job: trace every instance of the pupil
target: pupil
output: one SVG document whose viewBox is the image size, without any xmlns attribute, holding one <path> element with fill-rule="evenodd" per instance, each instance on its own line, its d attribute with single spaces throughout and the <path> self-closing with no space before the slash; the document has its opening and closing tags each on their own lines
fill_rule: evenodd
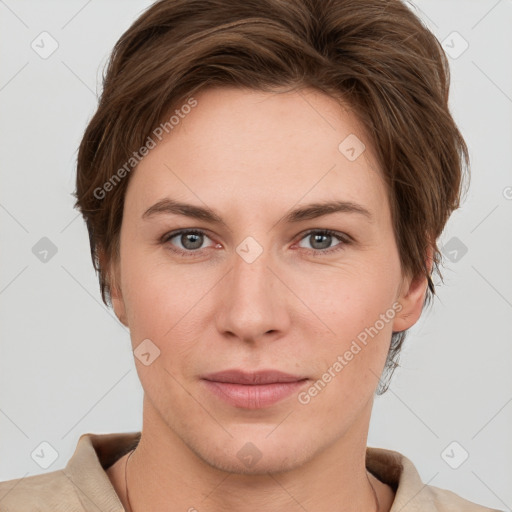
<svg viewBox="0 0 512 512">
<path fill-rule="evenodd" d="M 182 242 L 183 246 L 189 249 L 196 249 L 200 247 L 201 245 L 201 235 L 192 233 L 189 233 L 182 235 Z"/>
<path fill-rule="evenodd" d="M 331 235 L 318 234 L 314 234 L 316 235 L 313 235 L 315 242 L 319 241 L 323 238 L 325 239 L 324 243 L 322 247 L 315 247 L 318 248 L 328 248 L 330 245 L 330 241 Z"/>
</svg>

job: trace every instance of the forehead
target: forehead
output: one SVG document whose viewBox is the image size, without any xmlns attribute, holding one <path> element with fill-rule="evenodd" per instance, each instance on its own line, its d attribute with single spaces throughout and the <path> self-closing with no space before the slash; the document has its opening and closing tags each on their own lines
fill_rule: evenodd
<svg viewBox="0 0 512 512">
<path fill-rule="evenodd" d="M 205 90 L 193 96 L 197 105 L 192 109 L 184 109 L 174 127 L 142 160 L 132 174 L 125 202 L 133 203 L 138 210 L 146 208 L 168 194 L 181 200 L 193 200 L 228 208 L 233 206 L 235 198 L 247 205 L 262 208 L 274 204 L 289 208 L 299 202 L 340 199 L 373 205 L 373 209 L 385 207 L 387 201 L 382 176 L 373 153 L 372 144 L 354 113 L 334 99 L 320 92 L 310 89 L 292 92 L 264 92 L 223 87 Z M 179 104 L 173 111 L 180 110 Z"/>
</svg>

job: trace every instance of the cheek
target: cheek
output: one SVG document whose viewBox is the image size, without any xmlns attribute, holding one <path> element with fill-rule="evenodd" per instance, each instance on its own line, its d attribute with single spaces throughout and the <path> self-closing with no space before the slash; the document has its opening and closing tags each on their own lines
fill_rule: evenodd
<svg viewBox="0 0 512 512">
<path fill-rule="evenodd" d="M 353 336 L 376 321 L 380 315 L 392 306 L 399 281 L 399 265 L 367 261 L 364 265 L 354 264 L 340 267 L 322 275 L 320 271 L 306 279 L 302 279 L 302 285 L 299 285 L 300 280 L 296 281 L 296 286 L 304 300 L 304 304 L 319 316 L 317 323 L 321 324 L 320 320 L 324 321 L 324 328 L 329 327 L 333 335 L 345 338 L 349 335 Z M 383 256 L 381 261 L 390 261 Z"/>
<path fill-rule="evenodd" d="M 393 305 L 393 295 L 386 283 L 375 285 L 369 275 L 357 280 L 344 280 L 342 289 L 336 287 L 334 281 L 328 293 L 329 299 L 318 300 L 314 303 L 319 316 L 330 329 L 322 328 L 323 335 L 309 336 L 309 353 L 315 355 L 314 366 L 317 380 L 303 398 L 306 401 L 311 400 L 319 417 L 323 414 L 331 416 L 334 421 L 343 424 L 349 415 L 355 415 L 373 394 L 378 384 L 388 352 L 392 333 L 393 319 L 397 313 Z"/>
<path fill-rule="evenodd" d="M 392 333 L 393 321 L 400 307 L 395 301 L 395 292 L 400 279 L 400 267 L 398 257 L 391 248 L 387 254 L 380 253 L 372 262 L 366 261 L 364 266 L 359 264 L 335 269 L 321 279 L 317 277 L 305 281 L 301 293 L 305 297 L 309 297 L 307 303 L 316 314 L 309 313 L 307 317 L 313 320 L 309 328 L 305 320 L 303 327 L 315 332 L 308 337 L 318 357 L 318 365 L 316 369 L 323 380 L 328 380 L 330 376 L 323 373 L 329 370 L 337 376 L 329 387 L 332 393 L 336 388 L 338 394 L 351 393 L 357 388 L 364 394 L 376 385 L 387 356 Z M 344 397 L 349 402 L 354 399 L 353 395 Z"/>
<path fill-rule="evenodd" d="M 150 338 L 163 353 L 172 343 L 172 351 L 175 356 L 188 351 L 191 345 L 190 340 L 196 338 L 191 330 L 199 317 L 206 314 L 204 308 L 206 303 L 205 296 L 217 279 L 199 272 L 200 266 L 171 264 L 165 257 L 153 258 L 142 251 L 138 254 L 135 250 L 125 255 L 123 262 L 123 291 L 132 340 L 134 347 L 144 339 Z"/>
<path fill-rule="evenodd" d="M 195 316 L 200 291 L 204 294 L 205 288 L 196 283 L 194 289 L 184 273 L 168 265 L 160 265 L 148 266 L 148 259 L 142 257 L 138 258 L 133 254 L 126 258 L 124 268 L 126 276 L 126 304 L 132 345 L 135 355 L 149 352 L 152 360 L 147 366 L 141 358 L 141 363 L 137 362 L 136 369 L 145 392 L 156 403 L 164 404 L 170 394 L 185 407 L 187 402 L 187 397 L 181 393 L 175 379 L 182 380 L 183 374 L 194 368 L 194 342 L 197 338 L 191 330 L 191 320 Z"/>
</svg>

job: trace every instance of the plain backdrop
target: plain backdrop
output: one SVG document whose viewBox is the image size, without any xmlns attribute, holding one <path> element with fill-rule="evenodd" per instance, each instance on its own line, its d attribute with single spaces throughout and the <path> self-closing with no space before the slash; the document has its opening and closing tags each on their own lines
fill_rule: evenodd
<svg viewBox="0 0 512 512">
<path fill-rule="evenodd" d="M 1 251 L 0 276 L 0 481 L 64 468 L 81 434 L 141 430 L 142 393 L 135 369 L 128 332 L 101 302 L 98 283 L 90 258 L 87 231 L 73 204 L 76 151 L 85 126 L 94 113 L 101 88 L 101 73 L 114 43 L 151 1 L 138 0 L 70 0 L 66 1 L 0 0 L 0 139 L 1 143 L 0 192 Z M 452 72 L 450 107 L 470 149 L 472 177 L 470 190 L 461 209 L 454 213 L 440 241 L 445 248 L 444 285 L 440 285 L 434 304 L 411 330 L 388 393 L 376 398 L 368 445 L 398 450 L 414 461 L 425 483 L 451 490 L 472 501 L 507 511 L 512 507 L 512 265 L 512 2 L 508 0 L 419 0 L 410 6 L 446 47 Z M 55 450 L 55 460 L 44 469 L 32 454 L 47 446 Z M 45 261 L 41 261 L 41 247 L 48 251 Z"/>
</svg>

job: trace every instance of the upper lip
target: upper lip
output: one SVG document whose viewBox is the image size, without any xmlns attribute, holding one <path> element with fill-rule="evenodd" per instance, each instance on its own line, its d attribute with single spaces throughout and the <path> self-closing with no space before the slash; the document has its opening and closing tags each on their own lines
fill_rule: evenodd
<svg viewBox="0 0 512 512">
<path fill-rule="evenodd" d="M 261 370 L 252 372 L 236 369 L 232 369 L 213 373 L 205 375 L 202 378 L 206 380 L 218 382 L 253 385 L 258 384 L 262 384 L 294 382 L 306 379 L 306 377 L 294 375 L 275 370 Z"/>
</svg>

